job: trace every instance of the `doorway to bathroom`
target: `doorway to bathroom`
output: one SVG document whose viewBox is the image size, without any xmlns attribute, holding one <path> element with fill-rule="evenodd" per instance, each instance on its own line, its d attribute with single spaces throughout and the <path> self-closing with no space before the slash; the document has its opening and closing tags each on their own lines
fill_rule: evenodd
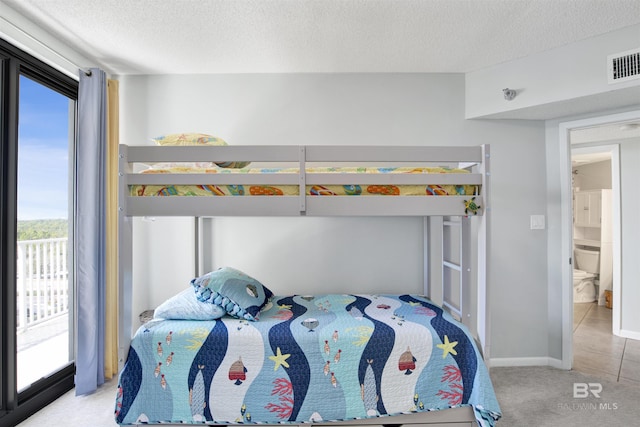
<svg viewBox="0 0 640 427">
<path fill-rule="evenodd" d="M 572 130 L 570 134 L 571 152 L 571 171 L 573 234 L 573 358 L 572 368 L 583 373 L 617 380 L 624 350 L 625 339 L 613 334 L 613 285 L 614 265 L 620 266 L 619 251 L 614 255 L 614 210 L 619 219 L 619 197 L 615 197 L 617 204 L 614 208 L 613 191 L 619 196 L 619 145 L 609 143 L 617 138 L 618 125 L 594 128 Z M 616 230 L 620 229 L 618 220 Z M 620 239 L 616 236 L 616 244 Z"/>
<path fill-rule="evenodd" d="M 580 147 L 579 141 L 582 131 L 574 131 L 571 135 L 572 148 L 571 153 L 572 175 L 573 237 L 573 304 L 594 302 L 612 309 L 613 267 L 613 205 L 612 190 L 614 177 L 612 163 L 616 163 L 615 170 L 619 170 L 618 145 Z"/>
<path fill-rule="evenodd" d="M 572 288 L 563 294 L 563 312 L 570 316 L 563 316 L 563 363 L 569 361 L 568 367 L 598 377 L 624 383 L 640 384 L 640 374 L 634 364 L 640 352 L 640 330 L 638 323 L 629 310 L 638 296 L 634 284 L 640 272 L 640 267 L 637 263 L 637 240 L 640 230 L 635 219 L 640 203 L 633 195 L 636 184 L 640 179 L 636 166 L 640 156 L 640 110 L 560 124 L 561 140 L 571 160 L 563 174 L 567 179 L 562 195 L 563 205 L 567 207 L 565 226 L 570 238 L 562 243 L 571 262 L 565 269 L 574 280 L 564 284 Z M 566 131 L 566 139 L 561 138 Z"/>
</svg>

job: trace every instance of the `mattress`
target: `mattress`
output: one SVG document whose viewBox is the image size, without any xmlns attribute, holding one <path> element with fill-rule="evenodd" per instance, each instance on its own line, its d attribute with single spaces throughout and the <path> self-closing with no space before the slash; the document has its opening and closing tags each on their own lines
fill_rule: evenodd
<svg viewBox="0 0 640 427">
<path fill-rule="evenodd" d="M 383 185 L 375 184 L 367 185 L 355 184 L 329 185 L 306 185 L 306 194 L 313 196 L 422 196 L 475 195 L 479 194 L 480 186 L 468 184 L 452 185 Z M 164 185 L 129 185 L 129 196 L 285 196 L 298 195 L 300 190 L 299 185 L 244 185 L 240 184 L 232 185 L 172 185 L 168 183 Z M 437 167 L 352 167 L 332 168 L 307 168 L 306 173 L 333 174 L 337 173 L 356 174 L 423 174 L 468 173 L 465 169 Z M 163 174 L 180 173 L 223 174 L 298 174 L 298 168 L 253 168 L 235 169 L 171 167 L 169 168 L 155 168 L 147 169 L 141 173 Z"/>
<path fill-rule="evenodd" d="M 339 421 L 417 413 L 463 406 L 471 406 L 480 426 L 492 426 L 500 416 L 500 409 L 487 372 L 474 341 L 465 327 L 427 299 L 417 295 L 330 295 L 308 296 L 274 296 L 264 308 L 256 322 L 226 316 L 216 320 L 154 320 L 142 326 L 133 338 L 125 366 L 120 374 L 115 407 L 115 418 L 120 425 L 175 423 L 198 424 L 262 423 L 275 424 Z"/>
</svg>

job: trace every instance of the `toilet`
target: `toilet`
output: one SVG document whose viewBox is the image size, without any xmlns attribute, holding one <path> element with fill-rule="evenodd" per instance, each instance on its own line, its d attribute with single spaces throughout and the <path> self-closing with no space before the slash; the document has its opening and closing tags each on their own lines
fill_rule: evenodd
<svg viewBox="0 0 640 427">
<path fill-rule="evenodd" d="M 575 268 L 573 272 L 573 282 L 574 296 L 573 301 L 577 303 L 592 302 L 596 300 L 596 291 L 594 282 L 599 271 L 599 258 L 600 254 L 598 250 L 575 248 L 574 253 Z"/>
</svg>

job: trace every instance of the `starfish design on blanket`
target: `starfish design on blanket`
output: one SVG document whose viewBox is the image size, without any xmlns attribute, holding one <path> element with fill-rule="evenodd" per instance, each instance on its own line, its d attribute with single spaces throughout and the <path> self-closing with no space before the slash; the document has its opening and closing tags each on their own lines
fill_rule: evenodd
<svg viewBox="0 0 640 427">
<path fill-rule="evenodd" d="M 450 343 L 447 335 L 445 335 L 444 338 L 444 343 L 440 344 L 437 344 L 437 347 L 442 349 L 443 351 L 443 359 L 446 358 L 447 354 L 450 353 L 457 356 L 457 352 L 453 349 L 458 343 L 457 341 L 451 342 Z"/>
<path fill-rule="evenodd" d="M 284 368 L 289 368 L 289 364 L 285 360 L 291 356 L 290 354 L 282 354 L 281 351 L 280 347 L 277 347 L 276 351 L 276 355 L 273 356 L 269 356 L 269 360 L 270 359 L 275 362 L 274 369 L 276 372 L 281 364 Z"/>
</svg>

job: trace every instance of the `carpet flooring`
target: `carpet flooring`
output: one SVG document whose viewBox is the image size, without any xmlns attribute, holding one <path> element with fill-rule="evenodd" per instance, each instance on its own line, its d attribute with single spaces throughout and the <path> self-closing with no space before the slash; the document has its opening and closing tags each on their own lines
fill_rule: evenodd
<svg viewBox="0 0 640 427">
<path fill-rule="evenodd" d="M 593 426 L 620 427 L 640 426 L 640 387 L 615 382 L 585 375 L 575 371 L 567 371 L 546 367 L 502 367 L 491 369 L 491 377 L 504 416 L 495 427 L 589 427 Z M 113 417 L 117 379 L 105 383 L 96 393 L 88 396 L 75 397 L 73 390 L 18 425 L 18 427 L 62 426 L 69 427 L 116 427 Z"/>
<path fill-rule="evenodd" d="M 491 376 L 504 417 L 497 423 L 497 427 L 518 427 L 525 426 L 548 427 L 589 427 L 593 426 L 620 427 L 640 426 L 640 387 L 620 383 L 589 376 L 576 371 L 567 371 L 546 367 L 505 367 L 491 369 Z"/>
</svg>

